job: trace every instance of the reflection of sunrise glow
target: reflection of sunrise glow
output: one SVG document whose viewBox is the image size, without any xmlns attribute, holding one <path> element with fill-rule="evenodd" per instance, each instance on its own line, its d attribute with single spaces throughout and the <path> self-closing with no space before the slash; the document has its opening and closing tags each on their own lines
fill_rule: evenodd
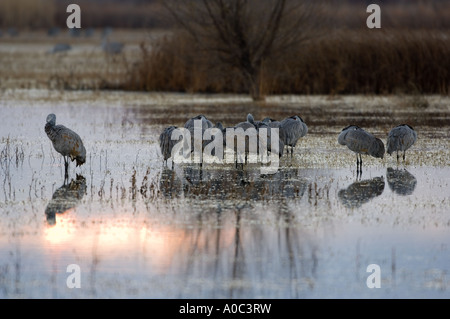
<svg viewBox="0 0 450 319">
<path fill-rule="evenodd" d="M 52 244 L 60 244 L 69 242 L 73 238 L 75 231 L 73 228 L 75 221 L 74 217 L 71 214 L 72 208 L 62 214 L 56 214 L 56 225 L 47 226 L 44 231 L 44 236 L 46 240 Z"/>
<path fill-rule="evenodd" d="M 215 242 L 212 246 L 210 242 L 218 240 L 221 247 L 229 246 L 233 241 L 234 229 L 226 230 L 222 229 L 218 239 L 216 230 L 212 228 L 208 230 L 189 230 L 173 225 L 164 225 L 152 223 L 150 219 L 140 220 L 126 216 L 120 216 L 105 219 L 91 218 L 80 220 L 72 211 L 57 215 L 55 225 L 46 227 L 44 237 L 53 247 L 58 249 L 52 252 L 63 251 L 71 252 L 86 251 L 93 251 L 94 247 L 96 256 L 102 262 L 109 261 L 115 263 L 129 262 L 126 258 L 138 258 L 154 272 L 162 274 L 167 272 L 173 263 L 183 263 L 190 258 L 192 252 L 200 253 L 205 252 L 216 246 Z"/>
</svg>

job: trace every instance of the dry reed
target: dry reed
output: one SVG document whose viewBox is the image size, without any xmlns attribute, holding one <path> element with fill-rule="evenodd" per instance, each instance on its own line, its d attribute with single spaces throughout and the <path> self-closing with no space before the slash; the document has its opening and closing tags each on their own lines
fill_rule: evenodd
<svg viewBox="0 0 450 319">
<path fill-rule="evenodd" d="M 265 61 L 262 76 L 262 88 L 265 94 L 359 94 L 363 93 L 386 94 L 397 93 L 448 94 L 450 90 L 450 34 L 436 31 L 395 31 L 373 30 L 347 31 L 335 32 L 305 44 L 302 50 L 294 52 L 285 52 L 277 59 Z M 130 70 L 129 79 L 123 83 L 122 88 L 128 90 L 167 91 L 226 93 L 240 93 L 248 91 L 238 70 L 222 65 L 214 52 L 202 52 L 181 33 L 177 33 L 172 37 L 164 38 L 150 48 L 142 45 L 141 61 Z"/>
</svg>

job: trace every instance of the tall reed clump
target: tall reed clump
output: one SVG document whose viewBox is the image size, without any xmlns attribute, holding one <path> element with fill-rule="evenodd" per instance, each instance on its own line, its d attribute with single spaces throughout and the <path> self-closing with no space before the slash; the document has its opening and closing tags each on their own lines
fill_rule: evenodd
<svg viewBox="0 0 450 319">
<path fill-rule="evenodd" d="M 449 32 L 433 31 L 397 31 L 392 30 L 380 30 L 338 31 L 306 42 L 301 50 L 284 52 L 272 60 L 266 60 L 263 64 L 261 86 L 265 94 L 382 94 L 401 93 L 448 94 L 450 90 L 450 36 Z M 216 93 L 238 93 L 249 92 L 238 71 L 222 64 L 215 53 L 201 51 L 184 37 L 182 33 L 176 33 L 171 37 L 164 38 L 151 47 L 141 46 L 142 54 L 141 59 L 131 70 L 128 79 L 123 85 L 123 89 L 154 91 L 207 92 Z"/>
<path fill-rule="evenodd" d="M 175 35 L 162 38 L 154 43 L 149 47 L 144 43 L 141 44 L 141 59 L 134 66 L 131 70 L 128 77 L 128 81 L 123 84 L 123 88 L 131 90 L 160 91 L 203 92 L 209 92 L 213 93 L 222 92 L 241 92 L 243 83 L 238 71 L 223 67 L 215 56 L 201 50 L 187 40 L 182 33 L 176 33 Z"/>
</svg>

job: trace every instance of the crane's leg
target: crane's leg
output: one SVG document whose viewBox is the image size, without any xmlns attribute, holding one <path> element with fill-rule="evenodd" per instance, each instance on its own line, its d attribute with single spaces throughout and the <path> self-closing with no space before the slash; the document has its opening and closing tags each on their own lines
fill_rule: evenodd
<svg viewBox="0 0 450 319">
<path fill-rule="evenodd" d="M 399 160 L 399 154 L 397 149 L 397 163 Z"/>
<path fill-rule="evenodd" d="M 407 151 L 403 151 L 403 161 L 405 161 L 405 152 Z"/>
<path fill-rule="evenodd" d="M 68 171 L 69 161 L 67 157 L 65 156 L 63 156 L 64 160 L 65 170 L 65 180 L 68 179 Z"/>
<path fill-rule="evenodd" d="M 357 172 L 361 172 L 362 170 L 362 159 L 361 154 L 359 154 L 356 155 L 357 157 Z M 359 155 L 359 159 L 358 156 L 358 155 Z"/>
</svg>

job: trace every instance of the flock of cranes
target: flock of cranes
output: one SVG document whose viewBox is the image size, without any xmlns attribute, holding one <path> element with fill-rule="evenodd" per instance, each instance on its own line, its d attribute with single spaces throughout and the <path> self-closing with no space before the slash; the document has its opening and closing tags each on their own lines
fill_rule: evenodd
<svg viewBox="0 0 450 319">
<path fill-rule="evenodd" d="M 279 133 L 279 156 L 282 156 L 285 148 L 291 151 L 291 157 L 293 154 L 293 150 L 300 138 L 304 137 L 308 131 L 308 127 L 301 117 L 295 115 L 279 121 L 270 118 L 266 118 L 261 121 L 255 121 L 252 114 L 248 114 L 246 122 L 241 122 L 232 127 L 234 129 L 241 128 L 245 130 L 252 128 L 259 130 L 262 128 L 277 128 Z M 357 169 L 360 173 L 362 169 L 362 154 L 384 159 L 385 149 L 385 145 L 381 140 L 363 129 L 355 125 L 351 125 L 344 128 L 338 136 L 338 144 L 347 146 L 352 151 L 356 153 L 357 161 Z M 387 139 L 387 152 L 390 156 L 393 152 L 397 152 L 397 161 L 399 161 L 399 152 L 403 152 L 403 159 L 405 162 L 405 152 L 417 141 L 417 134 L 413 128 L 405 123 L 392 129 L 389 133 Z M 179 140 L 171 140 L 172 132 L 178 127 L 170 126 L 161 133 L 159 140 L 161 150 L 166 166 L 168 160 L 172 155 L 172 149 Z M 190 119 L 185 123 L 184 127 L 190 131 L 193 137 L 193 124 L 195 120 L 202 120 L 202 133 L 204 133 L 205 129 L 214 127 L 220 129 L 225 136 L 227 131 L 220 122 L 215 125 L 203 115 L 199 115 Z M 248 152 L 249 146 L 245 145 L 245 151 Z M 268 136 L 269 140 L 274 137 Z M 172 160 L 172 169 L 173 167 L 173 158 Z"/>
<path fill-rule="evenodd" d="M 107 54 L 114 55 L 120 54 L 123 50 L 125 44 L 121 42 L 111 41 L 108 39 L 113 29 L 107 28 L 101 33 L 101 48 L 103 52 Z M 70 51 L 72 47 L 69 43 L 56 43 L 51 50 L 47 51 L 50 53 L 58 53 Z M 81 29 L 73 29 L 69 29 L 69 35 L 72 37 L 81 37 Z M 52 37 L 57 36 L 60 32 L 58 28 L 52 28 L 48 30 L 48 36 Z M 94 33 L 94 29 L 90 28 L 84 30 L 85 37 L 92 37 Z"/>
<path fill-rule="evenodd" d="M 270 118 L 266 118 L 261 121 L 255 121 L 252 114 L 248 114 L 246 121 L 238 123 L 232 127 L 223 127 L 221 122 L 214 124 L 203 115 L 199 115 L 187 120 L 183 128 L 189 130 L 191 138 L 191 152 L 194 151 L 194 125 L 196 120 L 201 121 L 202 137 L 207 128 L 215 128 L 221 131 L 223 137 L 223 146 L 226 147 L 227 135 L 231 128 L 233 133 L 237 129 L 241 129 L 245 132 L 252 128 L 256 140 L 261 129 L 265 128 L 267 133 L 266 144 L 268 152 L 271 152 L 272 139 L 278 139 L 278 156 L 282 157 L 285 147 L 291 149 L 291 156 L 296 145 L 299 139 L 307 134 L 308 129 L 306 123 L 298 116 L 293 116 L 286 118 L 281 121 L 277 121 Z M 177 126 L 171 126 L 164 129 L 159 138 L 160 149 L 164 159 L 165 164 L 167 165 L 167 160 L 172 157 L 172 151 L 175 144 L 179 142 L 179 139 L 172 140 L 172 135 Z M 245 142 L 245 161 L 247 161 L 247 155 L 251 152 L 250 139 L 249 135 L 249 140 Z M 273 135 L 271 128 L 278 128 L 278 136 Z M 234 152 L 237 153 L 237 143 L 234 143 Z M 202 150 L 208 142 L 202 141 Z M 259 152 L 259 142 L 255 147 Z M 237 165 L 237 156 L 235 160 Z M 173 166 L 173 158 L 172 160 L 172 168 Z"/>
<path fill-rule="evenodd" d="M 271 130 L 267 130 L 268 134 L 268 140 L 276 138 L 279 144 L 278 153 L 279 157 L 283 156 L 285 147 L 293 156 L 293 150 L 296 146 L 298 141 L 308 133 L 308 127 L 300 116 L 295 115 L 279 121 L 270 118 L 266 118 L 261 121 L 255 121 L 252 114 L 248 114 L 246 121 L 238 123 L 231 128 L 235 129 L 240 128 L 244 130 L 253 129 L 257 132 L 263 128 L 278 128 L 278 135 L 271 135 Z M 49 114 L 46 120 L 45 131 L 53 145 L 54 149 L 63 156 L 65 165 L 65 178 L 68 178 L 68 168 L 70 161 L 75 161 L 78 167 L 86 162 L 86 150 L 79 135 L 70 129 L 62 125 L 56 125 L 56 114 Z M 363 154 L 383 159 L 385 152 L 385 147 L 382 141 L 370 133 L 355 125 L 350 125 L 342 130 L 337 139 L 339 144 L 346 146 L 357 155 L 357 170 L 361 172 Z M 393 128 L 389 133 L 387 139 L 387 152 L 390 156 L 393 152 L 397 152 L 397 162 L 401 152 L 403 152 L 403 160 L 405 160 L 405 152 L 417 141 L 417 134 L 413 128 L 405 123 Z M 178 128 L 175 126 L 169 126 L 160 134 L 159 143 L 164 162 L 167 167 L 167 160 L 172 157 L 173 146 L 180 141 L 182 137 L 172 139 L 172 134 Z M 200 121 L 202 134 L 209 128 L 219 129 L 226 137 L 227 131 L 220 122 L 214 124 L 203 115 L 199 115 L 186 121 L 183 127 L 191 132 L 191 153 L 194 149 L 194 129 L 196 121 Z M 247 141 L 244 149 L 247 153 L 250 148 Z M 205 141 L 202 141 L 202 150 L 206 145 Z"/>
</svg>

